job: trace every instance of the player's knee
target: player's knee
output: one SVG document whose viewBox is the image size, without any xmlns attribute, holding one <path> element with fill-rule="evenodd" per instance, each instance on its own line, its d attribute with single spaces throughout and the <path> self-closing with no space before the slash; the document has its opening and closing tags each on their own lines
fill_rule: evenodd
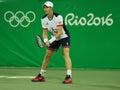
<svg viewBox="0 0 120 90">
<path fill-rule="evenodd" d="M 64 57 L 65 56 L 68 56 L 69 54 L 69 49 L 63 49 L 62 53 Z"/>
<path fill-rule="evenodd" d="M 53 55 L 50 53 L 46 53 L 46 57 L 51 57 Z"/>
<path fill-rule="evenodd" d="M 65 54 L 63 51 L 62 53 L 63 57 Z"/>
<path fill-rule="evenodd" d="M 69 55 L 68 52 L 62 52 L 63 57 L 64 56 L 68 56 Z"/>
<path fill-rule="evenodd" d="M 47 51 L 46 53 L 46 57 L 51 57 L 53 52 L 51 52 Z"/>
</svg>

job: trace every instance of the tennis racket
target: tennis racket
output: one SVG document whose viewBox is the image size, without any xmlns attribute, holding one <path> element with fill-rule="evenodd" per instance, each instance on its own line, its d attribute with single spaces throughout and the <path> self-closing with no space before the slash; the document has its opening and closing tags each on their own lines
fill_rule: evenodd
<svg viewBox="0 0 120 90">
<path fill-rule="evenodd" d="M 45 46 L 42 38 L 40 35 L 36 35 L 36 40 L 38 47 L 43 48 Z"/>
</svg>

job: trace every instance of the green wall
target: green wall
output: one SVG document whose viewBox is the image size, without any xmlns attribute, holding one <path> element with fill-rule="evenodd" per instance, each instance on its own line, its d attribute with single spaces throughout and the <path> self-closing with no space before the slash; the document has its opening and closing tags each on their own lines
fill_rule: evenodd
<svg viewBox="0 0 120 90">
<path fill-rule="evenodd" d="M 119 4 L 120 6 L 120 1 L 116 0 L 116 2 L 112 0 L 72 0 L 68 1 L 62 0 L 52 0 L 54 4 L 54 11 L 59 13 L 63 15 L 66 24 L 71 34 L 71 51 L 70 53 L 73 64 L 73 68 L 95 68 L 110 69 L 119 68 L 120 70 L 120 11 Z M 44 13 L 42 6 L 42 5 L 45 0 L 0 0 L 0 66 L 41 66 L 42 60 L 44 56 L 45 52 L 45 48 L 43 49 L 38 48 L 35 39 L 36 34 L 42 35 L 42 31 L 41 24 L 40 20 Z M 50 62 L 49 67 L 64 67 L 64 60 L 62 56 L 62 52 L 61 47 L 58 52 L 55 53 Z M 28 19 L 25 19 L 27 15 Z"/>
</svg>

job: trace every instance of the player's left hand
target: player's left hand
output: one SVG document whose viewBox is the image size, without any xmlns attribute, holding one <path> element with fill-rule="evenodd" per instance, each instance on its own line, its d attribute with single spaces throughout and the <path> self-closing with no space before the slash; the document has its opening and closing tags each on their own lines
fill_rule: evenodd
<svg viewBox="0 0 120 90">
<path fill-rule="evenodd" d="M 50 45 L 49 41 L 48 43 L 47 41 L 45 44 L 46 47 L 49 47 Z"/>
</svg>

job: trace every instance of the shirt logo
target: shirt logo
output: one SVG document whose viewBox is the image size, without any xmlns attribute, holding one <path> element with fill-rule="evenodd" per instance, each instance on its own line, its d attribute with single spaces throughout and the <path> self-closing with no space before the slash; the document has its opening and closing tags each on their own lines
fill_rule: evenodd
<svg viewBox="0 0 120 90">
<path fill-rule="evenodd" d="M 46 25 L 49 25 L 47 22 Z"/>
</svg>

